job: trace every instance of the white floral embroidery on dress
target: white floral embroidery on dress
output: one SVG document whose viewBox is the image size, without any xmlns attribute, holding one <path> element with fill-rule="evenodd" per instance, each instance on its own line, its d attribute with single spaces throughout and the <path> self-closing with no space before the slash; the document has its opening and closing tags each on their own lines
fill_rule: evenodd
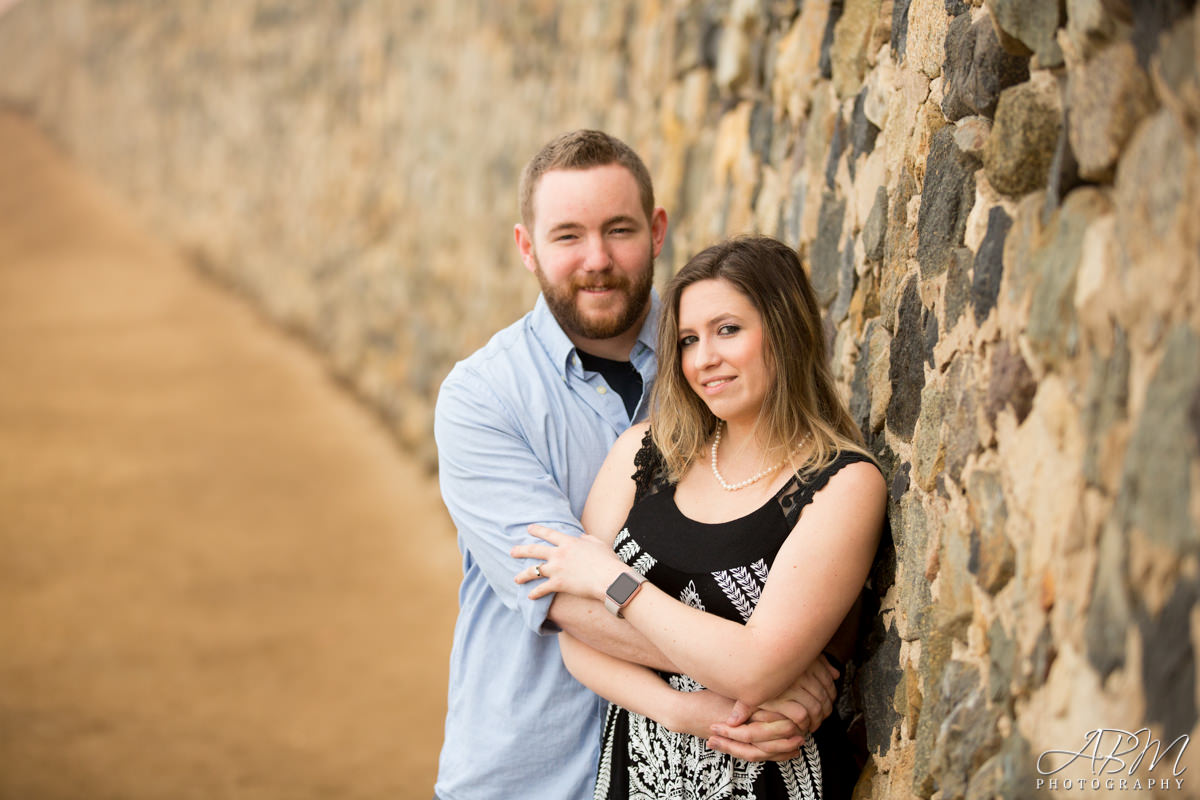
<svg viewBox="0 0 1200 800">
<path fill-rule="evenodd" d="M 749 619 L 761 595 L 761 590 L 765 585 L 769 570 L 764 560 L 760 559 L 748 567 L 743 566 L 711 573 L 718 585 L 742 618 L 743 622 Z"/>
</svg>

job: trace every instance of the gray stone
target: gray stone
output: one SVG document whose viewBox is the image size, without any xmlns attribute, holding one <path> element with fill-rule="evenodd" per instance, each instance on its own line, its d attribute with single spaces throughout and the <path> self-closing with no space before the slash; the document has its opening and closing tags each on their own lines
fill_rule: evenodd
<svg viewBox="0 0 1200 800">
<path fill-rule="evenodd" d="M 1012 731 L 1005 738 L 999 752 L 984 762 L 970 779 L 965 795 L 965 800 L 1025 800 L 1029 795 L 1030 788 L 1039 776 L 1034 771 L 1035 758 L 1027 741 L 1017 731 Z"/>
<path fill-rule="evenodd" d="M 900 502 L 900 525 L 893 529 L 897 536 L 897 558 L 900 565 L 898 579 L 900 583 L 897 626 L 900 637 L 907 642 L 922 638 L 929 630 L 931 619 L 932 596 L 929 583 L 924 574 L 924 566 L 928 541 L 928 521 L 918 495 L 911 493 Z"/>
<path fill-rule="evenodd" d="M 969 456 L 981 450 L 975 417 L 979 403 L 979 380 L 975 373 L 973 357 L 961 352 L 952 361 L 946 374 L 947 398 L 946 426 L 943 438 L 945 449 L 945 474 L 959 483 L 962 471 Z"/>
<path fill-rule="evenodd" d="M 988 659 L 988 696 L 990 701 L 999 705 L 1007 705 L 1010 685 L 1016 660 L 1015 642 L 998 619 L 994 619 L 989 627 L 987 637 Z"/>
<path fill-rule="evenodd" d="M 819 304 L 824 307 L 828 305 L 836 296 L 838 289 L 838 277 L 841 265 L 839 249 L 845 213 L 845 200 L 839 200 L 832 192 L 826 192 L 823 196 L 819 217 L 817 235 L 812 246 L 810 260 L 812 285 Z"/>
<path fill-rule="evenodd" d="M 794 246 L 799 241 L 804 214 L 808 189 L 808 172 L 804 170 L 796 170 L 792 177 L 789 188 L 790 200 L 784 219 L 784 224 L 786 239 L 788 243 Z M 691 164 L 691 153 L 689 149 L 688 163 Z M 668 236 L 668 241 L 674 237 Z"/>
<path fill-rule="evenodd" d="M 1081 256 L 1083 237 L 1092 222 L 1111 211 L 1111 205 L 1106 195 L 1089 186 L 1071 193 L 1043 233 L 1042 242 L 1031 254 L 1028 276 L 1032 284 L 1032 301 L 1027 332 L 1031 350 L 1049 365 L 1060 363 L 1076 352 L 1078 341 L 1078 325 L 1074 300 L 1076 276 Z"/>
<path fill-rule="evenodd" d="M 894 706 L 893 699 L 903 676 L 899 660 L 901 641 L 893 624 L 889 623 L 888 627 L 878 636 L 873 646 L 869 645 L 869 654 L 856 675 L 855 690 L 864 716 L 867 747 L 871 753 L 879 757 L 885 756 L 890 748 L 893 730 L 900 720 L 900 715 Z M 880 624 L 882 618 L 877 618 L 876 625 Z"/>
<path fill-rule="evenodd" d="M 926 166 L 925 182 L 922 190 L 919 216 L 917 221 L 918 237 L 917 257 L 923 279 L 942 274 L 948 266 L 954 249 L 962 245 L 968 216 L 975 200 L 975 172 L 979 166 L 979 161 L 961 151 L 954 143 L 954 127 L 948 125 L 938 130 L 933 137 Z"/>
<path fill-rule="evenodd" d="M 988 316 L 996 304 L 999 295 L 1003 268 L 1003 258 L 1005 241 L 1012 226 L 1012 220 L 1001 206 L 997 205 L 989 211 L 987 230 L 975 258 L 971 293 L 974 318 L 977 324 L 982 323 Z"/>
<path fill-rule="evenodd" d="M 826 161 L 825 176 L 826 187 L 830 192 L 835 190 L 837 178 L 837 170 L 845 148 L 847 136 L 846 126 L 841 115 L 837 114 L 834 129 L 829 147 L 829 154 Z"/>
<path fill-rule="evenodd" d="M 1079 175 L 1088 181 L 1105 182 L 1112 180 L 1117 160 L 1126 143 L 1141 120 L 1155 109 L 1154 96 L 1149 77 L 1138 64 L 1135 49 L 1130 42 L 1119 42 L 1104 49 L 1089 61 L 1069 71 L 1066 94 L 1070 120 L 1069 133 L 1071 146 L 1079 167 Z"/>
<path fill-rule="evenodd" d="M 771 145 L 774 132 L 774 123 L 772 107 L 766 103 L 758 100 L 751 111 L 749 134 L 751 151 L 757 155 L 761 162 L 767 163 L 771 156 Z"/>
<path fill-rule="evenodd" d="M 943 797 L 962 797 L 967 789 L 968 777 L 983 765 L 991 756 L 999 751 L 1003 742 L 999 729 L 1000 713 L 988 705 L 983 687 L 979 685 L 978 674 L 972 669 L 965 669 L 956 675 L 953 683 L 944 687 L 953 704 L 940 726 L 930 765 Z"/>
<path fill-rule="evenodd" d="M 891 387 L 891 396 L 887 413 L 887 426 L 894 434 L 907 441 L 911 439 L 920 411 L 921 392 L 925 384 L 924 369 L 924 332 L 926 312 L 919 296 L 917 280 L 914 276 L 906 285 L 899 308 L 895 334 L 893 338 L 889 366 L 889 380 Z"/>
<path fill-rule="evenodd" d="M 894 60 L 898 63 L 902 62 L 906 53 L 909 9 L 913 0 L 893 0 L 890 42 L 890 46 Z"/>
<path fill-rule="evenodd" d="M 947 15 L 954 17 L 966 14 L 971 8 L 971 4 L 965 0 L 945 0 L 944 5 Z"/>
<path fill-rule="evenodd" d="M 1115 185 L 1117 240 L 1126 259 L 1134 263 L 1146 254 L 1155 252 L 1179 221 L 1180 213 L 1186 213 L 1189 171 L 1180 167 L 1195 157 L 1187 141 L 1186 134 L 1175 115 L 1164 109 L 1151 116 L 1133 136 L 1118 164 Z"/>
<path fill-rule="evenodd" d="M 923 703 L 915 737 L 913 763 L 913 790 L 919 797 L 929 797 L 938 786 L 933 770 L 935 756 L 943 723 L 951 712 L 954 701 L 968 696 L 978 684 L 978 674 L 974 667 L 950 659 L 952 638 L 936 631 L 923 644 L 920 668 L 923 676 Z"/>
<path fill-rule="evenodd" d="M 997 29 L 1002 45 L 1011 53 L 1018 55 L 1036 55 L 1039 67 L 1050 68 L 1062 64 L 1062 52 L 1056 40 L 1057 29 L 1066 21 L 1065 0 L 988 0 L 987 6 Z"/>
<path fill-rule="evenodd" d="M 868 260 L 873 261 L 878 261 L 883 257 L 888 215 L 888 198 L 886 185 L 877 187 L 874 203 L 863 226 L 862 237 L 865 253 Z"/>
<path fill-rule="evenodd" d="M 865 106 L 868 89 L 864 88 L 856 97 L 852 110 L 849 136 L 852 149 L 852 156 L 849 163 L 851 179 L 855 177 L 856 162 L 860 156 L 870 153 L 874 148 L 880 129 L 866 117 Z"/>
<path fill-rule="evenodd" d="M 990 374 L 985 411 L 990 425 L 994 426 L 996 417 L 1003 408 L 1011 405 L 1018 423 L 1022 422 L 1031 410 L 1033 399 L 1037 389 L 1037 384 L 1028 366 L 1019 351 L 1002 340 L 992 352 L 990 360 Z"/>
<path fill-rule="evenodd" d="M 886 227 L 883 264 L 885 275 L 895 274 L 903 275 L 906 268 L 906 263 L 911 254 L 911 236 L 908 226 L 907 213 L 909 201 L 917 191 L 916 181 L 910 170 L 904 166 L 898 181 L 892 191 L 888 206 L 889 219 Z"/>
<path fill-rule="evenodd" d="M 975 470 L 967 480 L 967 489 L 969 509 L 974 526 L 971 537 L 971 550 L 968 568 L 983 589 L 993 595 L 1000 591 L 1012 577 L 1015 571 L 1015 550 L 1005 531 L 1007 507 L 999 477 L 993 471 Z"/>
<path fill-rule="evenodd" d="M 984 149 L 991 132 L 991 123 L 989 119 L 977 116 L 968 116 L 960 119 L 956 122 L 954 135 L 955 143 L 963 152 L 976 158 L 982 160 Z"/>
<path fill-rule="evenodd" d="M 1172 29 L 1196 7 L 1196 0 L 1160 0 L 1149 2 L 1135 0 L 1136 10 L 1133 14 L 1133 42 L 1136 48 L 1139 63 L 1144 69 L 1149 69 L 1151 56 L 1158 50 L 1161 34 Z"/>
<path fill-rule="evenodd" d="M 905 462 L 897 468 L 889 482 L 889 505 L 898 505 L 907 493 L 910 486 L 910 477 L 911 463 Z"/>
<path fill-rule="evenodd" d="M 950 332 L 961 317 L 970 299 L 971 290 L 973 255 L 968 247 L 954 249 L 947 278 L 944 306 L 944 329 Z"/>
<path fill-rule="evenodd" d="M 972 23 L 970 14 L 961 14 L 950 24 L 945 46 L 946 56 L 943 68 L 944 76 L 942 110 L 947 119 L 954 121 L 969 115 L 991 117 L 994 113 L 1002 90 L 1025 81 L 1029 78 L 1028 58 L 1007 53 L 1001 46 L 994 27 L 988 19 L 980 19 Z"/>
<path fill-rule="evenodd" d="M 1191 514 L 1190 474 L 1200 456 L 1200 442 L 1192 435 L 1194 429 L 1189 419 L 1190 409 L 1200 388 L 1200 338 L 1185 322 L 1172 329 L 1166 338 L 1163 358 L 1147 387 L 1143 407 L 1126 450 L 1120 489 L 1114 511 L 1125 527 L 1137 527 L 1153 541 L 1180 554 L 1195 550 L 1197 538 Z"/>
<path fill-rule="evenodd" d="M 1130 38 L 1132 31 L 1132 0 L 1067 0 L 1067 11 L 1068 19 L 1065 31 L 1059 35 L 1065 37 L 1064 50 L 1072 54 L 1075 62 L 1092 57 L 1096 48 L 1116 40 Z"/>
<path fill-rule="evenodd" d="M 935 613 L 938 629 L 962 641 L 966 642 L 967 630 L 974 613 L 972 590 L 973 581 L 967 565 L 971 556 L 971 545 L 968 532 L 963 530 L 951 517 L 944 526 L 940 537 L 939 570 L 938 576 L 939 588 Z"/>
<path fill-rule="evenodd" d="M 1035 641 L 1033 649 L 1028 657 L 1027 681 L 1025 685 L 1025 691 L 1033 691 L 1044 685 L 1057 654 L 1055 639 L 1048 620 L 1047 620 Z"/>
<path fill-rule="evenodd" d="M 1200 117 L 1200 53 L 1200 38 L 1195 29 L 1200 22 L 1196 14 L 1186 19 L 1177 23 L 1163 36 L 1157 60 L 1154 66 L 1155 86 L 1165 105 L 1194 120 Z"/>
<path fill-rule="evenodd" d="M 869 378 L 870 374 L 870 360 L 868 347 L 863 346 L 859 351 L 855 366 L 850 388 L 849 411 L 857 426 L 867 437 L 870 433 L 870 420 L 871 402 Z M 868 324 L 862 338 L 864 342 L 869 342 L 872 331 L 878 324 L 878 320 L 871 320 Z"/>
<path fill-rule="evenodd" d="M 854 260 L 854 242 L 853 237 L 848 237 L 844 243 L 840 259 L 840 267 L 838 277 L 838 293 L 830 309 L 830 320 L 836 325 L 846 318 L 857 284 L 857 277 Z"/>
<path fill-rule="evenodd" d="M 1103 681 L 1114 671 L 1125 666 L 1125 643 L 1126 633 L 1132 623 L 1132 605 L 1126 578 L 1127 553 L 1124 538 L 1118 525 L 1111 521 L 1103 526 L 1099 540 L 1097 563 L 1093 582 L 1094 590 L 1087 613 L 1084 630 L 1088 660 Z"/>
<path fill-rule="evenodd" d="M 1023 83 L 1002 91 L 997 108 L 992 133 L 984 150 L 983 164 L 990 183 L 998 191 L 1009 196 L 1019 196 L 1046 186 L 1055 149 L 1063 122 L 1063 116 L 1057 86 L 1051 81 L 1042 80 Z"/>
<path fill-rule="evenodd" d="M 917 486 L 927 491 L 931 491 L 944 465 L 944 439 L 942 435 L 942 425 L 947 413 L 949 404 L 943 382 L 936 378 L 922 388 L 920 413 L 915 430 L 912 459 L 913 469 L 912 477 Z"/>
<path fill-rule="evenodd" d="M 1114 340 L 1111 354 L 1106 357 L 1097 352 L 1091 353 L 1091 368 L 1084 394 L 1085 402 L 1081 417 L 1083 428 L 1088 438 L 1084 455 L 1083 474 L 1091 485 L 1101 487 L 1107 484 L 1104 473 L 1107 465 L 1102 463 L 1103 456 L 1102 441 L 1117 423 L 1127 417 L 1130 370 L 1130 354 L 1125 333 L 1120 327 L 1114 325 Z"/>
<path fill-rule="evenodd" d="M 1060 206 L 1063 197 L 1082 182 L 1079 173 L 1079 167 L 1070 140 L 1069 132 L 1072 124 L 1072 118 L 1069 111 L 1064 111 L 1064 123 L 1060 130 L 1054 153 L 1050 165 L 1046 193 L 1046 203 L 1042 215 L 1043 224 L 1048 220 L 1051 212 Z"/>
<path fill-rule="evenodd" d="M 1162 723 L 1166 743 L 1193 730 L 1198 720 L 1195 689 L 1196 673 L 1195 652 L 1192 640 L 1191 616 L 1200 596 L 1200 585 L 1193 579 L 1179 579 L 1170 598 L 1160 613 L 1152 619 L 1144 610 L 1139 614 L 1138 625 L 1141 632 L 1142 650 L 1142 676 L 1146 702 L 1146 721 Z"/>
<path fill-rule="evenodd" d="M 938 321 L 935 314 L 930 313 L 926 313 L 925 318 L 925 332 L 924 336 L 925 352 L 925 360 L 929 367 L 932 368 L 936 367 L 935 360 L 934 349 L 939 339 Z"/>
<path fill-rule="evenodd" d="M 836 26 L 843 13 L 846 0 L 830 0 L 830 10 L 822 40 L 819 68 L 821 76 L 827 80 L 833 78 L 832 51 L 835 39 Z"/>
</svg>

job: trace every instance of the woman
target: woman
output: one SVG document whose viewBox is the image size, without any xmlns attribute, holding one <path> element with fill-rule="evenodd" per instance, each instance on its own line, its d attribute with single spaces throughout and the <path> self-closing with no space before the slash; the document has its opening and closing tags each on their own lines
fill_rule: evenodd
<svg viewBox="0 0 1200 800">
<path fill-rule="evenodd" d="M 817 739 L 809 737 L 798 758 L 778 763 L 750 763 L 706 748 L 705 738 L 722 730 L 677 709 L 672 697 L 706 688 L 755 708 L 781 693 L 820 652 L 860 594 L 877 547 L 885 509 L 885 481 L 860 446 L 860 435 L 835 388 L 825 357 L 824 335 L 814 294 L 793 250 L 774 239 L 749 236 L 710 247 L 691 260 L 667 286 L 659 332 L 660 373 L 654 388 L 650 424 L 633 428 L 618 440 L 596 479 L 582 518 L 588 535 L 577 539 L 537 525 L 529 530 L 547 543 L 515 547 L 513 556 L 540 560 L 517 575 L 519 584 L 546 577 L 529 596 L 560 591 L 605 601 L 673 661 L 680 673 L 664 676 L 603 654 L 564 634 L 560 637 L 564 662 L 579 680 L 610 701 L 595 797 L 797 798 L 822 796 L 821 761 Z"/>
</svg>

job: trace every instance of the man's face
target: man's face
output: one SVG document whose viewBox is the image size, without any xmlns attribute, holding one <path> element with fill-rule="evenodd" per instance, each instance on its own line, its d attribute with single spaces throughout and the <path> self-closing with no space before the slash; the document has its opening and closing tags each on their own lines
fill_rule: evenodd
<svg viewBox="0 0 1200 800">
<path fill-rule="evenodd" d="M 630 171 L 616 164 L 580 170 L 550 170 L 541 177 L 533 197 L 533 232 L 518 226 L 517 239 L 526 266 L 537 275 L 544 296 L 557 321 L 571 337 L 593 340 L 614 338 L 641 324 L 648 310 L 654 258 L 661 249 L 666 227 L 665 212 L 656 208 L 652 219 L 647 221 L 636 182 Z"/>
</svg>

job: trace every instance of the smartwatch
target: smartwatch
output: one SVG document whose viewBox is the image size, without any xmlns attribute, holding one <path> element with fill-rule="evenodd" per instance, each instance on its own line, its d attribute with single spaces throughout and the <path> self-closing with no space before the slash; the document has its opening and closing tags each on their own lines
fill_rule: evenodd
<svg viewBox="0 0 1200 800">
<path fill-rule="evenodd" d="M 645 576 L 632 572 L 622 572 L 605 591 L 605 608 L 619 618 L 623 618 L 622 610 L 633 598 L 646 580 Z"/>
</svg>

